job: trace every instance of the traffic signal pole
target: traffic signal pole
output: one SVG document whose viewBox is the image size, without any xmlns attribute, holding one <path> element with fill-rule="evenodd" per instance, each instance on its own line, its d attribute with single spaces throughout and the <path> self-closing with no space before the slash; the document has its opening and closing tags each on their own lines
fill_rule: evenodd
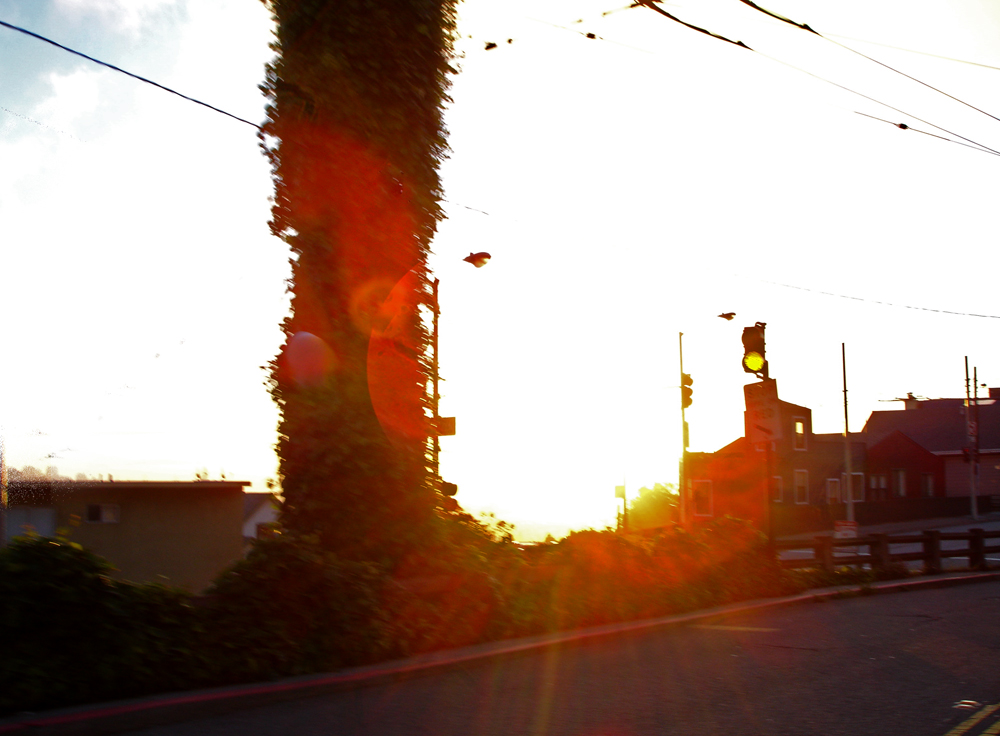
<svg viewBox="0 0 1000 736">
<path fill-rule="evenodd" d="M 753 374 L 761 380 L 761 384 L 749 384 L 758 386 L 773 385 L 769 378 L 769 367 L 766 358 L 766 323 L 757 322 L 752 326 L 744 328 L 742 336 L 744 351 L 742 366 L 744 372 Z M 764 458 L 763 501 L 764 525 L 766 529 L 769 547 L 774 548 L 775 540 L 772 443 L 781 436 L 774 434 L 773 429 L 763 429 L 766 434 L 763 442 Z M 747 399 L 747 440 L 753 444 L 760 444 L 760 429 L 751 432 L 750 421 L 757 423 L 757 415 L 751 416 L 751 403 L 745 387 L 745 395 Z M 773 396 L 774 405 L 768 412 L 778 411 L 776 387 Z M 762 396 L 755 399 L 755 403 L 762 400 Z"/>
</svg>

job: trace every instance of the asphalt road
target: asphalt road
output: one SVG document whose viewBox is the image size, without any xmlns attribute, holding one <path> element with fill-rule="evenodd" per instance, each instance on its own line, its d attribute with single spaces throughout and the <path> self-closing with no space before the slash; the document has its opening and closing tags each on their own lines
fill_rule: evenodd
<svg viewBox="0 0 1000 736">
<path fill-rule="evenodd" d="M 858 597 L 732 614 L 688 625 L 630 633 L 467 664 L 458 669 L 430 672 L 404 681 L 249 709 L 223 716 L 131 732 L 145 736 L 250 736 L 469 735 L 592 736 L 750 734 L 824 735 L 991 736 L 1000 732 L 1000 691 L 1000 581 L 952 588 Z"/>
</svg>

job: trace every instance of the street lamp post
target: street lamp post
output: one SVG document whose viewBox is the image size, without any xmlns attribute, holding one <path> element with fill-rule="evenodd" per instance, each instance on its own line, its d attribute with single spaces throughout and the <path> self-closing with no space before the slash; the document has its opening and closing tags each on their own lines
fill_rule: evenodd
<svg viewBox="0 0 1000 736">
<path fill-rule="evenodd" d="M 440 472 L 440 437 L 455 435 L 455 417 L 441 417 L 439 411 L 440 398 L 439 383 L 439 320 L 440 316 L 439 293 L 439 278 L 432 280 L 432 326 L 431 345 L 432 349 L 431 372 L 431 406 L 432 410 L 431 427 L 432 438 L 431 455 L 431 465 L 435 483 L 445 495 L 453 496 L 458 490 L 454 484 L 443 482 Z M 488 252 L 470 253 L 464 260 L 479 269 L 492 258 Z"/>
<path fill-rule="evenodd" d="M 687 525 L 689 513 L 687 494 L 686 467 L 688 444 L 688 435 L 683 396 L 681 402 L 681 428 L 682 452 L 679 473 L 679 500 L 680 520 L 682 525 Z M 679 365 L 682 384 L 684 375 L 683 358 L 683 332 L 679 332 Z"/>
<path fill-rule="evenodd" d="M 438 298 L 439 286 L 439 279 L 435 278 L 432 283 L 432 348 L 433 354 L 431 367 L 432 375 L 432 457 L 431 464 L 435 479 L 440 479 L 439 458 L 440 451 L 439 430 L 439 403 L 440 399 L 439 388 L 439 350 L 438 335 L 440 311 Z"/>
</svg>

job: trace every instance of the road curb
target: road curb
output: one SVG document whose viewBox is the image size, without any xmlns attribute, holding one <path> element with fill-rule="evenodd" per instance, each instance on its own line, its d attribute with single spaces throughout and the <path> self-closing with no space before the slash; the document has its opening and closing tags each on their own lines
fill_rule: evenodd
<svg viewBox="0 0 1000 736">
<path fill-rule="evenodd" d="M 938 588 L 1000 580 L 1000 572 L 949 573 L 912 580 L 888 581 L 866 585 L 847 585 L 809 591 L 786 597 L 742 602 L 688 613 L 479 645 L 330 673 L 289 678 L 273 682 L 230 686 L 91 705 L 0 719 L 0 734 L 26 736 L 103 736 L 220 715 L 246 708 L 393 682 L 455 668 L 486 659 L 514 656 L 542 648 L 576 643 L 598 638 L 678 625 L 743 612 L 860 595 L 894 593 L 930 588 Z"/>
</svg>

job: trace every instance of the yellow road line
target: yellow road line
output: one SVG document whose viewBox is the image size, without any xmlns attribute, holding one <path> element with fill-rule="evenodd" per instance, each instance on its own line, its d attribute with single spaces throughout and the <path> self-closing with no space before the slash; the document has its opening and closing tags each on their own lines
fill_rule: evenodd
<svg viewBox="0 0 1000 736">
<path fill-rule="evenodd" d="M 764 628 L 739 626 L 719 625 L 713 625 L 706 624 L 702 625 L 697 625 L 693 628 L 711 629 L 715 630 L 734 631 L 759 632 L 775 632 L 781 630 L 774 628 Z"/>
<path fill-rule="evenodd" d="M 1000 708 L 1000 704 L 994 704 L 983 708 L 971 717 L 948 732 L 944 736 L 960 736 L 967 732 L 988 716 Z M 993 736 L 998 731 L 993 731 L 989 736 Z"/>
</svg>

